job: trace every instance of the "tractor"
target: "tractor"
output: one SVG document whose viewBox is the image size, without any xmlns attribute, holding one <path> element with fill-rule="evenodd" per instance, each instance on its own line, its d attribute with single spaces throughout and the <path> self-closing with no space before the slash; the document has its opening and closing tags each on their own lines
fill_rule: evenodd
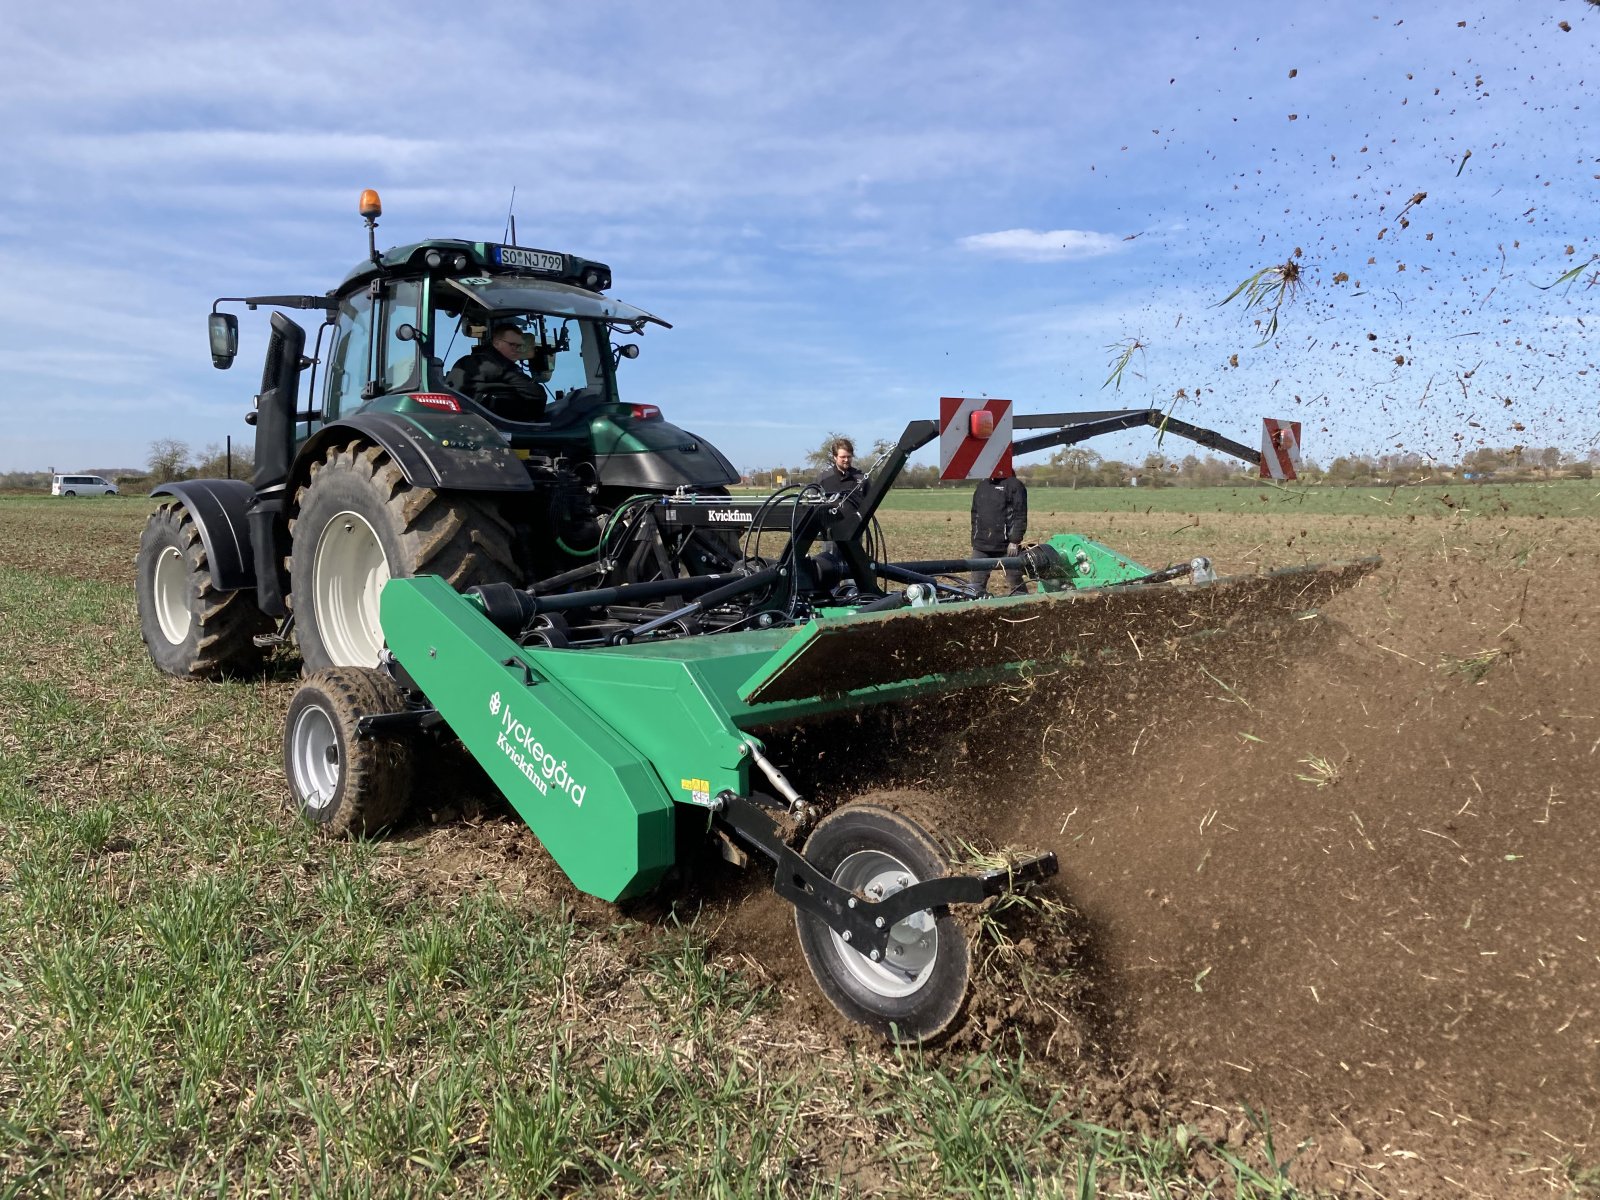
<svg viewBox="0 0 1600 1200">
<path fill-rule="evenodd" d="M 141 635 L 157 668 L 176 676 L 202 678 L 249 673 L 276 646 L 295 641 L 306 669 L 377 665 L 382 644 L 377 599 L 388 578 L 436 574 L 456 587 L 595 574 L 604 525 L 625 502 L 642 495 L 723 494 L 739 473 L 711 443 L 664 420 L 657 406 L 624 402 L 618 388 L 618 364 L 639 354 L 636 338 L 661 318 L 608 296 L 610 267 L 576 255 L 490 242 L 434 240 L 377 251 L 379 197 L 370 190 L 361 197 L 370 254 L 327 294 L 224 297 L 214 302 L 208 328 L 214 367 L 228 369 L 238 354 L 238 318 L 223 305 L 273 309 L 260 393 L 245 420 L 255 428 L 254 480 L 187 480 L 160 485 L 151 494 L 168 498 L 147 522 L 136 563 Z M 538 421 L 507 419 L 486 387 L 471 395 L 451 386 L 446 366 L 509 323 L 520 333 L 520 353 L 550 399 Z M 731 567 L 733 546 L 727 536 L 694 532 L 669 545 L 629 543 L 624 572 L 637 582 L 658 577 L 667 558 L 698 573 Z M 310 355 L 306 330 L 281 309 L 322 313 Z"/>
</svg>

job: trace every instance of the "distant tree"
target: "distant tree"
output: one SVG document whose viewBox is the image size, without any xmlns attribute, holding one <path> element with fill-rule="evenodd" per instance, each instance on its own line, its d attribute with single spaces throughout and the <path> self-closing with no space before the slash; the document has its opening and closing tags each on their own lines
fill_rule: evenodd
<svg viewBox="0 0 1600 1200">
<path fill-rule="evenodd" d="M 1157 487 L 1170 485 L 1172 481 L 1170 476 L 1174 469 L 1174 465 L 1167 456 L 1159 452 L 1150 452 L 1144 459 L 1138 472 L 1141 478 L 1141 486 Z"/>
<path fill-rule="evenodd" d="M 1081 446 L 1070 446 L 1057 451 L 1049 460 L 1052 465 L 1062 469 L 1062 473 L 1074 490 L 1078 487 L 1080 478 L 1091 474 L 1101 461 L 1101 456 L 1097 453 Z"/>
<path fill-rule="evenodd" d="M 1560 449 L 1554 446 L 1549 446 L 1540 451 L 1538 458 L 1540 464 L 1548 475 L 1561 465 L 1563 455 Z"/>
<path fill-rule="evenodd" d="M 233 447 L 231 458 L 231 471 L 228 453 L 222 444 L 212 443 L 206 446 L 192 468 L 193 474 L 201 478 L 227 478 L 249 480 L 254 474 L 253 452 L 249 448 L 237 445 Z"/>
<path fill-rule="evenodd" d="M 1329 483 L 1342 485 L 1369 483 L 1374 476 L 1375 464 L 1369 456 L 1342 456 L 1335 459 L 1327 470 L 1327 479 Z"/>
<path fill-rule="evenodd" d="M 162 438 L 151 441 L 147 463 L 152 483 L 162 483 L 182 478 L 188 473 L 190 450 L 186 443 L 173 438 Z"/>
<path fill-rule="evenodd" d="M 48 491 L 51 483 L 51 472 L 14 471 L 0 474 L 0 488 Z"/>
</svg>

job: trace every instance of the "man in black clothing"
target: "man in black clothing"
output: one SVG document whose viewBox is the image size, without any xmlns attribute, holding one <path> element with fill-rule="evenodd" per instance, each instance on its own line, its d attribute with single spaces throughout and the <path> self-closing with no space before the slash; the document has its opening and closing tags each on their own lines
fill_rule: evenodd
<svg viewBox="0 0 1600 1200">
<path fill-rule="evenodd" d="M 1017 556 L 1027 528 L 1027 490 L 1009 466 L 1001 465 L 989 480 L 978 484 L 972 500 L 972 557 Z M 973 570 L 969 578 L 973 590 L 982 596 L 987 590 L 991 570 Z M 1008 591 L 1014 593 L 1023 587 L 1021 567 L 1006 567 Z"/>
<path fill-rule="evenodd" d="M 854 451 L 853 442 L 847 438 L 837 438 L 830 447 L 830 464 L 817 478 L 815 483 L 825 494 L 853 498 L 865 489 L 865 475 L 853 465 Z"/>
<path fill-rule="evenodd" d="M 523 335 L 514 323 L 504 322 L 493 326 L 489 340 L 476 346 L 469 354 L 458 361 L 446 377 L 447 386 L 470 397 L 505 419 L 520 422 L 541 421 L 544 417 L 548 397 L 544 387 L 525 372 L 518 361 L 522 351 Z"/>
<path fill-rule="evenodd" d="M 853 466 L 854 452 L 853 442 L 849 438 L 839 437 L 830 446 L 831 464 L 817 477 L 815 484 L 827 496 L 840 498 L 844 503 L 840 505 L 841 514 L 858 511 L 856 502 L 866 488 L 866 478 L 861 471 Z M 822 541 L 819 546 L 820 553 L 837 553 L 837 544 L 832 541 Z"/>
</svg>

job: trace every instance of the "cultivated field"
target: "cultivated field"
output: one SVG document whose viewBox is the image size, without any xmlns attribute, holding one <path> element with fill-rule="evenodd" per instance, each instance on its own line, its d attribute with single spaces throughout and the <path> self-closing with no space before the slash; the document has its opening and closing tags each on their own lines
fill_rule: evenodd
<svg viewBox="0 0 1600 1200">
<path fill-rule="evenodd" d="M 897 1054 L 832 1018 L 799 962 L 785 905 L 718 862 L 622 912 L 576 894 L 521 825 L 455 761 L 430 770 L 416 822 L 375 843 L 323 843 L 285 812 L 278 729 L 298 672 L 287 657 L 264 680 L 196 686 L 157 675 L 138 642 L 132 559 L 149 500 L 0 498 L 0 1197 L 113 1194 L 924 1196 L 1600 1196 L 1600 483 L 1316 493 L 1277 489 L 1034 491 L 1032 535 L 1077 528 L 1153 567 L 1208 552 L 1225 574 L 1377 553 L 1385 563 L 1297 637 L 1172 664 L 1137 659 L 1093 677 L 1042 676 L 1028 687 L 945 699 L 886 721 L 799 731 L 773 745 L 798 783 L 824 801 L 887 785 L 932 788 L 972 837 L 1058 850 L 1060 885 L 1032 905 L 978 921 L 984 975 L 964 1031 L 939 1049 Z M 900 492 L 881 519 L 893 558 L 965 554 L 965 496 Z"/>
</svg>

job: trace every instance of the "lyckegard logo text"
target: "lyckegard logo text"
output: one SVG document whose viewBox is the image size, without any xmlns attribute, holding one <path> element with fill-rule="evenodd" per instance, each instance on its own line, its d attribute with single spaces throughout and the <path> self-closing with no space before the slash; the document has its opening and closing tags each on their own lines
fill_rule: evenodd
<svg viewBox="0 0 1600 1200">
<path fill-rule="evenodd" d="M 549 752 L 527 724 L 517 720 L 509 704 L 503 703 L 500 693 L 496 692 L 490 697 L 489 708 L 491 715 L 500 717 L 501 728 L 496 743 L 523 776 L 529 780 L 542 794 L 548 795 L 552 787 L 568 796 L 576 806 L 581 807 L 586 793 L 586 785 L 580 784 L 569 774 L 567 761 Z"/>
</svg>

